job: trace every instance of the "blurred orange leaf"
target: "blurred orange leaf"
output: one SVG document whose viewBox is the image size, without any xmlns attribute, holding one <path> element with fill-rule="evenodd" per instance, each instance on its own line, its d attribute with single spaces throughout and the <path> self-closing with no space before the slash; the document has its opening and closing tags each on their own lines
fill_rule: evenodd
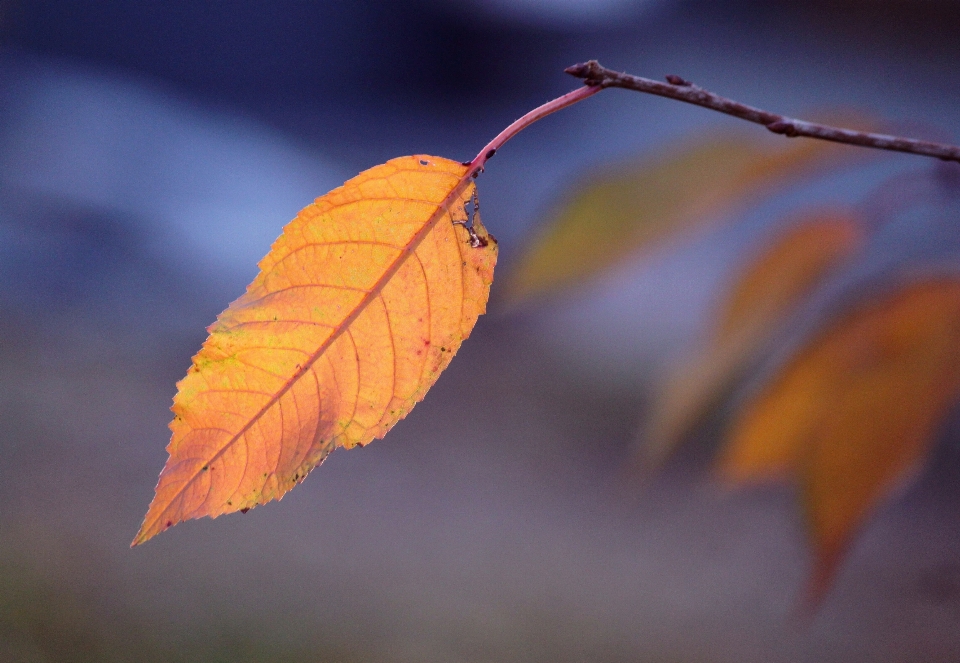
<svg viewBox="0 0 960 663">
<path fill-rule="evenodd" d="M 817 141 L 759 140 L 753 135 L 722 134 L 705 136 L 680 149 L 673 149 L 636 166 L 617 169 L 581 188 L 548 219 L 541 232 L 523 254 L 507 283 L 507 297 L 515 303 L 574 285 L 648 246 L 684 231 L 701 228 L 798 177 L 851 157 L 851 152 L 833 144 Z"/>
<path fill-rule="evenodd" d="M 750 335 L 755 335 L 792 309 L 821 281 L 825 274 L 847 259 L 860 248 L 866 238 L 864 224 L 853 212 L 842 210 L 822 210 L 806 214 L 787 229 L 759 254 L 741 275 L 721 308 L 716 341 L 721 345 L 750 329 Z"/>
<path fill-rule="evenodd" d="M 476 188 L 466 165 L 436 157 L 409 155 L 368 170 L 301 210 L 260 263 L 260 273 L 244 294 L 221 313 L 184 379 L 178 383 L 168 460 L 160 476 L 155 496 L 133 545 L 139 544 L 182 520 L 246 510 L 282 496 L 337 447 L 362 445 L 382 436 L 420 400 L 446 366 L 485 309 L 497 255 L 496 241 L 484 230 L 475 205 Z"/>
<path fill-rule="evenodd" d="M 773 383 L 742 411 L 732 426 L 720 465 L 721 473 L 732 480 L 745 481 L 791 472 L 798 479 L 816 556 L 816 568 L 811 585 L 811 599 L 818 600 L 828 586 L 846 546 L 868 513 L 911 475 L 930 450 L 938 425 L 960 395 L 960 281 L 945 278 L 910 284 L 847 315 L 798 354 Z"/>
<path fill-rule="evenodd" d="M 865 239 L 864 225 L 850 211 L 817 211 L 801 219 L 762 248 L 739 277 L 720 309 L 717 329 L 709 344 L 671 378 L 664 387 L 639 441 L 638 456 L 647 470 L 659 466 L 672 449 L 719 403 L 725 392 L 741 373 L 762 344 L 778 330 L 787 316 L 822 280 L 827 273 L 851 257 L 862 245 Z"/>
</svg>

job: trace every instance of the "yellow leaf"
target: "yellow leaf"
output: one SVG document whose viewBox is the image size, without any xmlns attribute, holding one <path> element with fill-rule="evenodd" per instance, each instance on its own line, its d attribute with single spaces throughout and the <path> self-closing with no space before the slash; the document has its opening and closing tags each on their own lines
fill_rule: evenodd
<svg viewBox="0 0 960 663">
<path fill-rule="evenodd" d="M 849 258 L 862 246 L 865 236 L 862 224 L 847 211 L 818 211 L 800 220 L 762 249 L 739 277 L 721 308 L 715 337 L 665 384 L 639 442 L 638 452 L 641 461 L 649 470 L 659 466 L 672 449 L 701 422 L 708 412 L 719 404 L 727 388 L 741 373 L 760 346 L 778 330 L 787 316 L 821 281 L 827 273 Z"/>
<path fill-rule="evenodd" d="M 909 477 L 928 453 L 939 423 L 960 395 L 960 281 L 945 278 L 911 284 L 846 316 L 801 352 L 760 396 L 744 409 L 732 427 L 721 467 L 728 476 L 742 480 L 775 472 L 793 472 L 799 480 L 817 559 L 811 594 L 815 599 L 824 592 L 852 535 L 869 512 Z"/>
<path fill-rule="evenodd" d="M 637 166 L 612 171 L 581 188 L 544 224 L 543 229 L 520 258 L 506 285 L 507 298 L 514 303 L 575 285 L 664 238 L 695 228 L 702 228 L 792 179 L 849 156 L 851 152 L 822 141 L 759 141 L 748 135 L 726 134 L 700 139 L 680 149 L 668 151 Z"/>
<path fill-rule="evenodd" d="M 244 510 L 282 496 L 338 446 L 351 447 L 381 437 L 423 398 L 485 309 L 497 255 L 496 241 L 484 230 L 475 206 L 476 188 L 466 165 L 433 156 L 401 157 L 366 171 L 302 209 L 260 263 L 261 272 L 243 295 L 219 316 L 185 378 L 178 383 L 168 460 L 134 546 L 183 520 Z"/>
</svg>

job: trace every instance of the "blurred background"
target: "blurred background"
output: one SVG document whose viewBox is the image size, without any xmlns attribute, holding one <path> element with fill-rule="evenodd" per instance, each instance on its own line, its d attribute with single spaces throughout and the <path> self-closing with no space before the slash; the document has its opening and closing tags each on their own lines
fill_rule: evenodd
<svg viewBox="0 0 960 663">
<path fill-rule="evenodd" d="M 792 487 L 730 491 L 715 484 L 708 467 L 720 424 L 706 423 L 656 479 L 641 481 L 628 470 L 670 377 L 707 337 L 714 311 L 760 237 L 797 209 L 812 205 L 854 205 L 881 232 L 865 257 L 810 303 L 807 328 L 864 282 L 902 267 L 950 274 L 957 264 L 956 198 L 909 185 L 956 187 L 955 172 L 918 157 L 862 154 L 807 177 L 783 176 L 784 185 L 683 236 L 618 260 L 547 297 L 508 302 L 510 277 L 578 188 L 738 125 L 738 121 L 667 100 L 614 89 L 534 125 L 499 152 L 479 181 L 486 227 L 500 239 L 501 259 L 490 310 L 426 400 L 381 442 L 336 454 L 285 499 L 241 515 L 184 523 L 136 550 L 129 549 L 166 457 L 170 398 L 215 317 L 256 275 L 256 262 L 298 209 L 360 171 L 398 155 L 427 153 L 464 161 L 521 113 L 580 84 L 562 69 L 588 59 L 655 79 L 671 72 L 746 103 L 800 118 L 837 109 L 931 140 L 960 141 L 960 3 L 944 0 L 710 2 L 696 0 L 232 1 L 3 0 L 0 7 L 0 655 L 2 661 L 957 661 L 960 649 L 960 419 L 945 416 L 918 479 L 881 505 L 852 545 L 818 613 L 804 620 L 796 609 L 813 562 Z M 755 383 L 810 331 L 802 325 L 782 329 L 744 385 Z"/>
</svg>

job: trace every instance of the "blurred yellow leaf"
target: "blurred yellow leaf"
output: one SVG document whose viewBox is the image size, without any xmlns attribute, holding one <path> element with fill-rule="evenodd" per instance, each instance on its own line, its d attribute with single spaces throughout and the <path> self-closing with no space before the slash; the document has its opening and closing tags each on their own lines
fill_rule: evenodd
<svg viewBox="0 0 960 663">
<path fill-rule="evenodd" d="M 727 388 L 740 374 L 756 351 L 780 326 L 785 318 L 821 281 L 826 274 L 846 260 L 861 247 L 865 238 L 864 225 L 850 212 L 840 210 L 824 211 L 807 215 L 762 247 L 739 277 L 721 307 L 715 336 L 708 345 L 678 371 L 665 385 L 639 441 L 638 456 L 646 470 L 657 467 L 675 446 L 719 403 Z"/>
<path fill-rule="evenodd" d="M 706 225 L 795 178 L 851 156 L 851 151 L 823 141 L 801 141 L 759 140 L 753 135 L 715 134 L 700 138 L 679 149 L 672 149 L 640 164 L 612 171 L 582 187 L 544 224 L 543 229 L 524 253 L 506 284 L 507 298 L 515 303 L 578 283 L 646 247 L 676 233 Z"/>
<path fill-rule="evenodd" d="M 774 382 L 740 413 L 732 428 L 719 468 L 727 478 L 742 481 L 791 472 L 798 480 L 817 560 L 811 585 L 811 598 L 822 596 L 851 537 L 869 512 L 910 476 L 929 452 L 939 423 L 960 395 L 960 280 L 943 278 L 910 284 L 847 315 L 798 354 Z"/>
</svg>

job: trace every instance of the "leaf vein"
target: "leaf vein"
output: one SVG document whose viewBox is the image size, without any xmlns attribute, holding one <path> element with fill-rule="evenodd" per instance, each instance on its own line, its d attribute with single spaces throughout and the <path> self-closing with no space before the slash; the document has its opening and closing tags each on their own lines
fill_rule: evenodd
<svg viewBox="0 0 960 663">
<path fill-rule="evenodd" d="M 392 372 L 392 382 L 390 398 L 386 400 L 382 411 L 377 421 L 381 421 L 388 411 L 393 400 L 396 396 L 397 390 L 397 354 L 396 343 L 388 306 L 381 290 L 379 297 L 381 303 L 383 307 L 387 326 L 387 331 L 390 339 L 391 345 L 392 363 L 393 367 Z"/>
</svg>

